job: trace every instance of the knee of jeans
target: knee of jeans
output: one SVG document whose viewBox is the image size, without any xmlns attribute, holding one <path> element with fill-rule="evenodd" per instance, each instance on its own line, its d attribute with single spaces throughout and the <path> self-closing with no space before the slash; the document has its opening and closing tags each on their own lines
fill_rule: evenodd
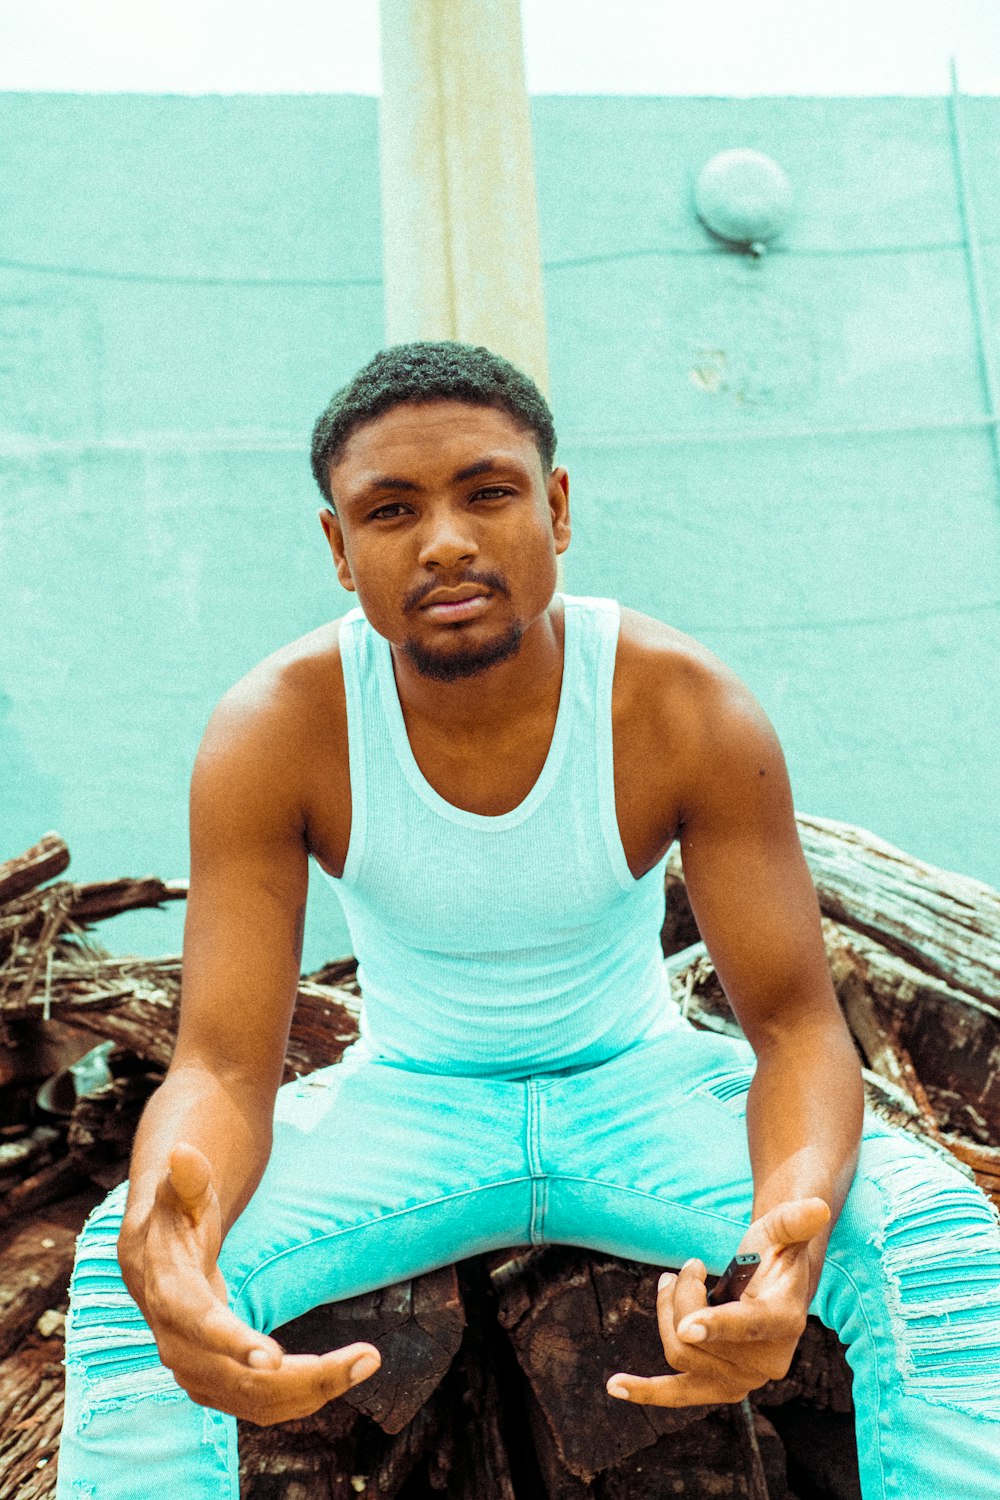
<svg viewBox="0 0 1000 1500">
<path fill-rule="evenodd" d="M 880 1255 L 898 1368 L 904 1389 L 927 1400 L 960 1409 L 968 1413 L 1000 1420 L 1000 1224 L 996 1210 L 982 1192 L 947 1164 L 922 1151 L 883 1159 L 869 1174 L 885 1199 L 886 1211 L 871 1241 Z"/>
<path fill-rule="evenodd" d="M 154 1336 L 124 1284 L 118 1260 L 117 1245 L 127 1184 L 123 1184 L 93 1211 L 78 1238 L 76 1260 L 70 1286 L 70 1299 L 66 1327 L 66 1353 L 67 1387 L 74 1389 L 76 1429 L 84 1429 L 99 1409 L 110 1410 L 148 1398 L 167 1399 L 183 1393 L 160 1360 Z"/>
</svg>

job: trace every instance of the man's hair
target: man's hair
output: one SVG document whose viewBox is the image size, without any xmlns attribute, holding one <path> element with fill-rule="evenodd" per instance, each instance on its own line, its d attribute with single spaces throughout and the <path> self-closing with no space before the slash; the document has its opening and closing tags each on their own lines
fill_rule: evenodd
<svg viewBox="0 0 1000 1500">
<path fill-rule="evenodd" d="M 552 470 L 557 438 L 549 405 L 533 381 L 511 363 L 484 347 L 449 341 L 417 341 L 393 346 L 379 352 L 335 395 L 314 426 L 311 450 L 311 469 L 325 500 L 334 505 L 328 470 L 338 460 L 352 432 L 399 404 L 451 400 L 505 411 L 518 426 L 531 432 L 537 444 L 544 474 Z"/>
</svg>

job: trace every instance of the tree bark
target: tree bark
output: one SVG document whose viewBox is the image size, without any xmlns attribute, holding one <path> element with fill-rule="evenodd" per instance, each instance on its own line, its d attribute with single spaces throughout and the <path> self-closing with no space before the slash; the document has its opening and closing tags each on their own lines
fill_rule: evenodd
<svg viewBox="0 0 1000 1500">
<path fill-rule="evenodd" d="M 43 835 L 39 841 L 21 854 L 0 863 L 0 906 L 28 893 L 38 886 L 60 874 L 68 867 L 70 860 L 69 848 L 58 833 L 50 832 Z"/>
</svg>

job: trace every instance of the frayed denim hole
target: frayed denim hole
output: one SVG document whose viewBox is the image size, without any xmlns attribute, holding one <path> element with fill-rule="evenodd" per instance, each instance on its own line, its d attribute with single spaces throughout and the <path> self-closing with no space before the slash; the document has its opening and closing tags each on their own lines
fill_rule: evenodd
<svg viewBox="0 0 1000 1500">
<path fill-rule="evenodd" d="M 170 1371 L 161 1366 L 151 1367 L 139 1366 L 90 1380 L 74 1366 L 77 1374 L 81 1376 L 82 1390 L 75 1427 L 78 1433 L 83 1432 L 98 1413 L 122 1412 L 148 1402 L 158 1403 L 191 1401 L 173 1379 Z"/>
<path fill-rule="evenodd" d="M 69 1317 L 70 1326 L 75 1333 L 91 1328 L 115 1327 L 121 1329 L 145 1330 L 147 1326 L 143 1317 L 134 1306 L 116 1308 L 105 1305 L 75 1304 L 71 1302 Z"/>
<path fill-rule="evenodd" d="M 127 1180 L 111 1191 L 105 1199 L 91 1210 L 84 1222 L 80 1237 L 86 1237 L 92 1229 L 108 1220 L 116 1220 L 119 1226 L 124 1214 L 129 1184 Z"/>
<path fill-rule="evenodd" d="M 158 1352 L 155 1347 L 150 1352 L 112 1351 L 98 1357 L 88 1356 L 82 1351 L 78 1354 L 76 1364 L 86 1381 L 93 1385 L 121 1375 L 131 1376 L 161 1366 Z"/>
<path fill-rule="evenodd" d="M 82 1294 L 86 1296 L 97 1295 L 112 1297 L 123 1292 L 124 1285 L 120 1272 L 109 1268 L 105 1271 L 87 1270 L 80 1268 L 73 1278 L 71 1285 L 71 1293 Z"/>
<path fill-rule="evenodd" d="M 97 1255 L 106 1260 L 118 1260 L 118 1232 L 120 1225 L 116 1219 L 111 1226 L 100 1224 L 89 1233 L 83 1232 L 76 1242 L 79 1260 L 93 1260 Z"/>
<path fill-rule="evenodd" d="M 230 1434 L 232 1420 L 216 1410 L 208 1407 L 202 1407 L 202 1443 L 214 1447 L 218 1458 L 224 1462 L 228 1461 Z"/>
<path fill-rule="evenodd" d="M 908 1281 L 915 1297 L 919 1294 L 925 1294 L 929 1297 L 938 1294 L 946 1294 L 950 1290 L 960 1286 L 978 1287 L 981 1282 L 982 1270 L 979 1266 L 957 1269 L 952 1263 L 926 1272 L 914 1271 Z M 996 1260 L 994 1268 L 1000 1271 L 1000 1260 Z M 990 1269 L 990 1263 L 985 1261 L 985 1268 Z"/>
<path fill-rule="evenodd" d="M 1000 1422 L 1000 1223 L 989 1201 L 931 1156 L 922 1153 L 877 1163 L 870 1175 L 886 1198 L 889 1216 L 873 1242 L 881 1252 L 886 1275 L 887 1302 L 896 1343 L 897 1362 L 904 1389 L 924 1399 Z"/>
</svg>

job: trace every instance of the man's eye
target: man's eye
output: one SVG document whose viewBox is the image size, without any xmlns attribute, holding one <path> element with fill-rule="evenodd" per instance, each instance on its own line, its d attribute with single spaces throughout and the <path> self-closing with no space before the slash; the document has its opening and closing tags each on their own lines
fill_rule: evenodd
<svg viewBox="0 0 1000 1500">
<path fill-rule="evenodd" d="M 402 513 L 405 508 L 399 502 L 381 507 L 370 513 L 368 519 L 372 520 L 389 519 L 395 519 L 394 513 Z"/>
<path fill-rule="evenodd" d="M 511 489 L 499 486 L 495 486 L 478 490 L 472 497 L 473 499 L 478 498 L 485 498 L 489 499 L 507 496 L 513 493 Z"/>
</svg>

